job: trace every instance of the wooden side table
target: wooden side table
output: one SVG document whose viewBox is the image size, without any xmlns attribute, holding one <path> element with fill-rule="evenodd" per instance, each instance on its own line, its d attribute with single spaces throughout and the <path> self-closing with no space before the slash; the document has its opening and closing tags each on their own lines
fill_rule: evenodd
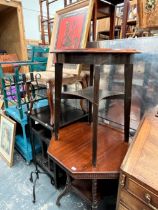
<svg viewBox="0 0 158 210">
<path fill-rule="evenodd" d="M 97 196 L 97 184 L 99 179 L 115 179 L 119 177 L 120 166 L 128 147 L 130 117 L 131 97 L 133 66 L 131 58 L 131 55 L 139 52 L 132 50 L 93 49 L 92 48 L 88 49 L 57 51 L 53 51 L 56 55 L 55 74 L 55 137 L 53 137 L 48 148 L 48 153 L 51 158 L 67 172 L 67 184 L 64 191 L 57 200 L 57 205 L 62 196 L 71 189 L 72 189 L 80 195 L 83 195 L 77 186 L 73 185 L 70 177 L 74 178 L 74 180 L 91 180 L 91 195 L 89 199 L 84 195 L 85 200 L 91 205 L 92 209 L 97 209 L 99 200 Z M 76 123 L 61 129 L 59 133 L 59 124 L 61 95 L 62 72 L 63 63 L 82 64 L 90 64 L 90 87 L 82 90 L 70 93 L 65 93 L 72 97 L 84 98 L 88 99 L 93 106 L 93 110 L 92 116 L 93 121 L 92 125 L 87 123 Z M 106 99 L 108 98 L 124 98 L 125 103 L 124 110 L 125 130 L 124 134 L 120 131 L 108 126 L 98 124 L 98 107 L 100 99 Z M 125 89 L 125 93 L 110 91 L 106 91 L 99 89 L 100 71 L 100 66 L 106 64 L 124 64 Z"/>
</svg>

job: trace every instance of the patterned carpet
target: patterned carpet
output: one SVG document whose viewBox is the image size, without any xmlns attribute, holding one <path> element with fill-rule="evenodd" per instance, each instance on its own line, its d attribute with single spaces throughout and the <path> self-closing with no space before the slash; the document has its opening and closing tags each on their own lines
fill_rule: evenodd
<svg viewBox="0 0 158 210">
<path fill-rule="evenodd" d="M 30 175 L 30 172 L 34 170 L 34 164 L 27 166 L 25 162 L 20 155 L 15 152 L 14 157 L 14 166 L 10 169 L 0 156 L 0 210 L 60 210 L 89 210 L 85 203 L 84 204 L 80 198 L 73 194 L 69 194 L 63 197 L 61 201 L 61 207 L 56 206 L 55 202 L 57 197 L 62 189 L 57 190 L 51 185 L 49 177 L 46 175 L 40 175 L 40 179 L 37 181 L 36 190 L 36 202 L 34 205 L 32 202 L 32 184 L 29 179 Z M 107 197 L 99 209 L 100 210 L 114 210 L 115 208 L 113 204 L 113 197 Z"/>
</svg>

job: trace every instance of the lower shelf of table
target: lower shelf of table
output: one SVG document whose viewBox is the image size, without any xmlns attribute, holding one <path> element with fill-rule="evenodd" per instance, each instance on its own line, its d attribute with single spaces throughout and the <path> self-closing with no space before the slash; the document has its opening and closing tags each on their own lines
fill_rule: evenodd
<svg viewBox="0 0 158 210">
<path fill-rule="evenodd" d="M 54 179 L 54 184 L 56 188 L 58 188 L 63 185 L 65 185 L 66 180 L 66 176 L 64 171 L 58 167 L 58 166 L 54 166 L 53 160 L 52 162 L 47 156 L 44 156 L 40 153 L 39 152 L 36 156 L 36 162 L 41 169 L 42 167 L 42 170 L 48 174 L 48 176 Z M 55 167 L 56 167 L 56 171 L 55 168 Z"/>
<path fill-rule="evenodd" d="M 85 113 L 80 109 L 74 107 L 65 103 L 61 103 L 61 113 L 60 122 L 60 126 L 64 126 L 71 123 L 81 120 L 87 120 L 88 116 L 89 115 Z M 53 126 L 51 125 L 50 124 L 50 113 L 49 106 L 46 106 L 39 109 L 34 110 L 32 114 L 29 116 L 35 121 L 36 121 L 48 129 L 53 130 Z"/>
<path fill-rule="evenodd" d="M 110 197 L 110 196 L 114 198 L 115 202 L 116 202 L 117 193 L 118 183 L 118 179 L 114 179 L 116 180 L 98 180 L 97 183 L 97 188 L 96 193 L 98 204 L 106 197 Z M 71 184 L 71 187 L 72 191 L 79 195 L 80 195 L 80 197 L 87 201 L 87 203 L 91 204 L 93 199 L 92 186 L 92 180 L 73 180 Z"/>
<path fill-rule="evenodd" d="M 107 125 L 98 125 L 98 139 L 97 160 L 97 164 L 95 168 L 92 164 L 92 127 L 90 124 L 82 122 L 78 122 L 65 127 L 59 130 L 59 141 L 52 138 L 50 144 L 48 148 L 48 153 L 51 158 L 71 176 L 76 179 L 114 179 L 119 177 L 120 166 L 128 148 L 128 143 L 124 142 L 124 136 L 122 131 L 115 129 Z"/>
</svg>

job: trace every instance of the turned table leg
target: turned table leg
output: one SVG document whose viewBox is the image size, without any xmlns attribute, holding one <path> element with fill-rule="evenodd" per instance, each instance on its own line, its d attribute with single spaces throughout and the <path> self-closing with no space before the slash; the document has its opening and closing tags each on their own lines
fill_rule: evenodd
<svg viewBox="0 0 158 210">
<path fill-rule="evenodd" d="M 97 193 L 97 179 L 93 179 L 92 182 L 92 205 L 91 209 L 93 210 L 97 210 L 98 206 Z"/>
</svg>

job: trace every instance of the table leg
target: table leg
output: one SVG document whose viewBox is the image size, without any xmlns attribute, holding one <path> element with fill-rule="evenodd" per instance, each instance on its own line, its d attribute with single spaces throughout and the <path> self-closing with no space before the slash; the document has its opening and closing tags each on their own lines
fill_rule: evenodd
<svg viewBox="0 0 158 210">
<path fill-rule="evenodd" d="M 125 64 L 124 68 L 125 84 L 125 89 L 124 106 L 124 124 L 125 128 L 124 137 L 126 142 L 130 141 L 129 140 L 129 136 L 130 122 L 130 117 L 131 105 L 132 89 L 132 85 L 133 69 L 133 64 Z"/>
<path fill-rule="evenodd" d="M 58 165 L 54 162 L 53 163 L 54 178 L 54 184 L 56 188 L 57 190 L 59 186 L 59 172 Z"/>
<path fill-rule="evenodd" d="M 147 91 L 149 80 L 150 75 L 151 65 L 150 63 L 145 63 L 144 72 L 144 77 L 143 82 L 142 93 L 141 106 L 140 117 L 142 118 L 144 114 L 146 106 L 147 105 L 146 102 L 147 96 L 146 98 L 147 92 Z M 154 91 L 154 92 L 158 92 L 156 91 L 158 90 Z"/>
<path fill-rule="evenodd" d="M 56 201 L 56 205 L 60 206 L 60 201 L 63 196 L 69 192 L 70 192 L 71 188 L 71 179 L 69 175 L 67 173 L 67 178 L 66 185 L 64 189 L 59 195 Z"/>
<path fill-rule="evenodd" d="M 92 210 L 96 210 L 98 207 L 97 194 L 97 179 L 93 179 L 92 182 Z"/>
<path fill-rule="evenodd" d="M 58 138 L 59 122 L 60 120 L 60 105 L 61 99 L 62 83 L 62 76 L 63 68 L 63 64 L 59 63 L 56 63 L 55 66 L 55 121 L 54 125 L 55 137 L 56 141 Z"/>
<path fill-rule="evenodd" d="M 92 86 L 93 86 L 93 79 L 94 69 L 94 65 L 90 65 L 90 78 L 89 85 Z M 89 123 L 93 122 L 92 121 L 92 104 L 93 103 L 89 102 Z"/>
<path fill-rule="evenodd" d="M 99 99 L 99 89 L 100 73 L 100 65 L 95 65 L 94 72 L 94 91 L 93 95 L 94 93 L 93 102 L 93 130 L 92 145 L 93 149 L 92 147 L 92 162 L 93 166 L 96 166 L 97 158 L 97 133 L 98 119 L 98 115 Z"/>
<path fill-rule="evenodd" d="M 116 70 L 116 65 L 111 65 L 110 67 L 108 81 L 108 85 L 107 89 L 108 91 L 112 91 L 114 79 L 115 74 L 117 69 Z M 107 116 L 109 109 L 111 101 L 110 99 L 106 99 L 105 102 L 105 110 L 106 116 Z"/>
</svg>

